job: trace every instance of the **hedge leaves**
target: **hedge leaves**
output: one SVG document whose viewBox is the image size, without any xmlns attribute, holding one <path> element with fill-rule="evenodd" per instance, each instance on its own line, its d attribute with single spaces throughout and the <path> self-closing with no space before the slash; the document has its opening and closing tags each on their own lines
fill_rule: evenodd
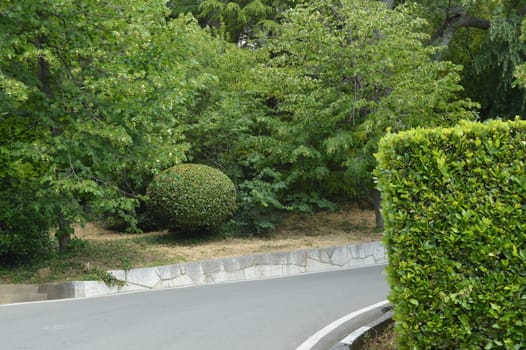
<svg viewBox="0 0 526 350">
<path fill-rule="evenodd" d="M 392 291 L 390 298 L 394 305 L 400 349 L 491 349 L 496 348 L 517 349 L 525 347 L 526 279 L 526 122 L 517 120 L 513 122 L 464 123 L 454 128 L 420 129 L 388 135 L 382 139 L 377 157 L 378 186 L 382 193 L 386 228 L 385 241 L 389 256 L 388 276 Z"/>
</svg>

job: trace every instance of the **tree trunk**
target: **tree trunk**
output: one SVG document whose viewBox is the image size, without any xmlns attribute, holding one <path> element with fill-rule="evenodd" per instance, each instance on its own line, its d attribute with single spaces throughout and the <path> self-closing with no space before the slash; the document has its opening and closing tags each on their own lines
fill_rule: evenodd
<svg viewBox="0 0 526 350">
<path fill-rule="evenodd" d="M 65 254 L 68 250 L 68 244 L 71 238 L 71 235 L 74 231 L 71 225 L 71 223 L 66 217 L 61 210 L 58 215 L 58 220 L 59 226 L 56 235 L 59 245 L 59 254 Z"/>
<path fill-rule="evenodd" d="M 69 235 L 65 235 L 58 238 L 59 248 L 59 254 L 62 255 L 68 252 L 68 244 L 71 238 L 71 236 Z"/>
<path fill-rule="evenodd" d="M 372 198 L 374 207 L 376 223 L 376 228 L 382 231 L 384 227 L 384 223 L 383 218 L 381 212 L 381 195 L 379 191 L 375 189 L 375 190 L 372 191 Z"/>
<path fill-rule="evenodd" d="M 50 99 L 52 98 L 51 83 L 51 79 L 52 77 L 49 63 L 44 56 L 40 55 L 38 57 L 38 78 L 40 82 L 40 90 Z M 36 45 L 40 50 L 42 47 L 42 43 L 44 39 L 40 37 L 36 41 Z"/>
<path fill-rule="evenodd" d="M 68 249 L 68 244 L 71 238 L 73 231 L 70 221 L 66 219 L 66 217 L 61 209 L 59 209 L 58 218 L 58 228 L 56 235 L 59 245 L 58 249 L 61 256 L 66 253 Z M 40 89 L 50 101 L 52 99 L 53 95 L 51 86 L 52 76 L 49 63 L 44 56 L 38 56 L 38 76 L 40 83 Z M 51 131 L 54 137 L 59 136 L 61 132 L 58 127 L 53 127 Z M 39 37 L 37 40 L 36 46 L 40 49 L 44 38 Z"/>
</svg>

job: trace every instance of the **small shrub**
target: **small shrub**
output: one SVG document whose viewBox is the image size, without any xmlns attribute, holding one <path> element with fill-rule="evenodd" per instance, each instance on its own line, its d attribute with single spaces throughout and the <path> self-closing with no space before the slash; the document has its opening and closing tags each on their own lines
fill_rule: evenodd
<svg viewBox="0 0 526 350">
<path fill-rule="evenodd" d="M 231 180 L 219 170 L 205 165 L 197 164 L 180 164 L 166 170 L 154 178 L 147 190 L 148 204 L 152 216 L 156 218 L 161 226 L 177 232 L 213 231 L 222 225 L 228 217 L 232 215 L 236 208 L 236 189 Z"/>
</svg>

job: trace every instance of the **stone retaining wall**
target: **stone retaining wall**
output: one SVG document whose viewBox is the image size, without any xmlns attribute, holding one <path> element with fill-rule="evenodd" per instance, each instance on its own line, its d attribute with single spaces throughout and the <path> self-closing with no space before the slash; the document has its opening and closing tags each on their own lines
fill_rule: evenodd
<svg viewBox="0 0 526 350">
<path fill-rule="evenodd" d="M 25 289 L 33 290 L 33 294 L 12 293 L 4 286 L 0 286 L 0 303 L 53 299 L 97 296 L 102 295 L 133 291 L 184 286 L 232 281 L 240 281 L 338 269 L 367 266 L 387 263 L 387 258 L 385 250 L 381 243 L 377 242 L 354 244 L 340 247 L 300 250 L 289 252 L 283 252 L 226 258 L 148 268 L 142 268 L 127 270 L 112 270 L 108 272 L 124 284 L 109 286 L 99 281 L 81 281 L 51 284 L 29 287 Z"/>
<path fill-rule="evenodd" d="M 186 263 L 157 267 L 128 270 L 117 270 L 109 271 L 115 278 L 127 284 L 119 289 L 122 291 L 176 287 L 200 284 L 233 281 L 250 280 L 311 272 L 318 272 L 334 269 L 356 267 L 386 263 L 385 251 L 381 243 L 373 242 L 374 243 L 357 244 L 339 247 L 303 250 L 218 259 L 190 263 Z"/>
</svg>

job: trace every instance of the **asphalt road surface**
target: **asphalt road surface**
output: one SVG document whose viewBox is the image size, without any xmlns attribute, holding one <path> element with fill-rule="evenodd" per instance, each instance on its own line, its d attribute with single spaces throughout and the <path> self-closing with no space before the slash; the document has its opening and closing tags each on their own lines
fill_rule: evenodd
<svg viewBox="0 0 526 350">
<path fill-rule="evenodd" d="M 315 332 L 344 315 L 385 299 L 388 291 L 382 266 L 375 266 L 262 280 L 168 289 L 101 297 L 9 305 L 0 306 L 0 349 L 77 350 L 132 349 L 151 350 L 193 350 L 202 349 L 225 350 L 293 350 Z"/>
</svg>

